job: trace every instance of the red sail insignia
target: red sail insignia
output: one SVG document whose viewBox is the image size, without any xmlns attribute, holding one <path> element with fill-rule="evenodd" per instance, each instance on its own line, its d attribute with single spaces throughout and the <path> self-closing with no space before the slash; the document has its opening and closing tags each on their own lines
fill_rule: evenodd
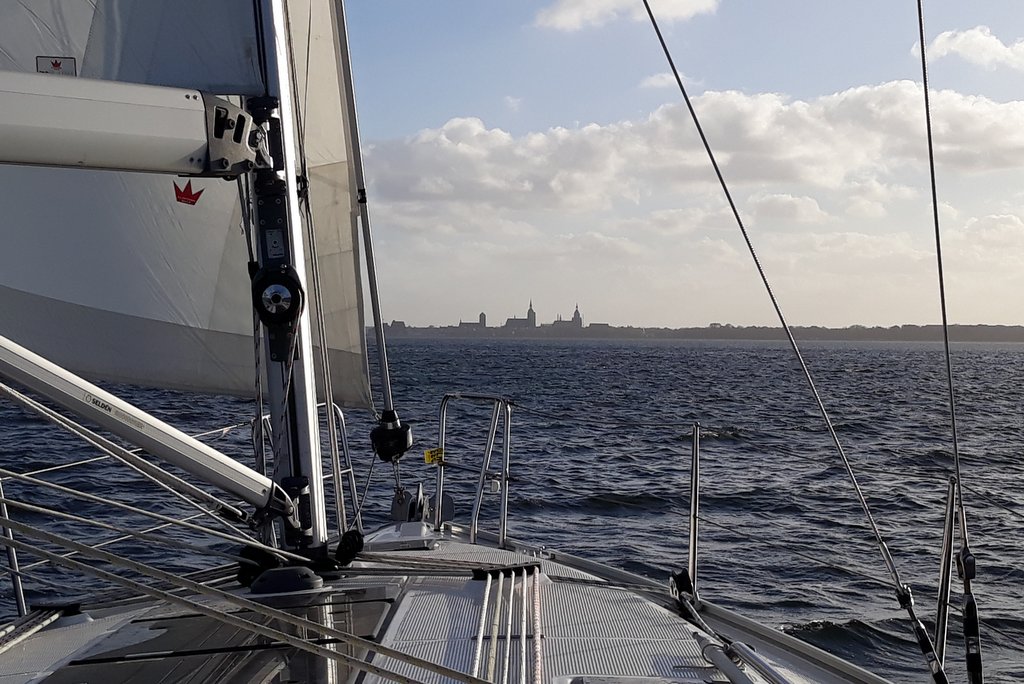
<svg viewBox="0 0 1024 684">
<path fill-rule="evenodd" d="M 194 205 L 197 203 L 205 189 L 200 189 L 194 192 L 192 191 L 191 181 L 188 181 L 184 188 L 180 188 L 175 181 L 174 183 L 175 195 L 176 201 L 182 203 L 190 205 Z"/>
</svg>

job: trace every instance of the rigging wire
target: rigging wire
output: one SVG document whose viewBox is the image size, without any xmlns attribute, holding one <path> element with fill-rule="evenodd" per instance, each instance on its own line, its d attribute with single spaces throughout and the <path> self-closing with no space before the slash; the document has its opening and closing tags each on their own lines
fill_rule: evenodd
<svg viewBox="0 0 1024 684">
<path fill-rule="evenodd" d="M 237 517 L 240 512 L 228 503 L 172 474 L 164 469 L 147 461 L 134 453 L 120 446 L 5 384 L 0 383 L 0 393 L 12 400 L 33 411 L 46 420 L 76 435 L 108 457 L 112 458 L 144 478 L 150 481 L 187 505 L 192 507 L 209 517 L 217 524 L 236 534 L 249 537 L 248 533 L 242 532 L 215 511 L 229 512 Z M 210 510 L 199 503 L 201 501 L 213 506 L 215 510 Z"/>
<path fill-rule="evenodd" d="M 11 545 L 22 551 L 46 558 L 57 564 L 86 573 L 98 578 L 152 597 L 213 619 L 218 622 L 242 629 L 269 639 L 271 644 L 280 642 L 329 660 L 338 660 L 354 668 L 368 671 L 390 680 L 410 684 L 420 681 L 402 676 L 319 643 L 275 629 L 262 623 L 243 618 L 234 613 L 228 613 L 200 602 L 188 599 L 171 592 L 65 557 L 54 554 L 40 547 L 14 540 Z M 34 536 L 31 530 L 22 530 L 23 535 Z M 16 525 L 15 523 L 0 519 L 0 522 Z M 121 559 L 125 563 L 134 563 Z"/>
<path fill-rule="evenodd" d="M 372 477 L 375 464 L 377 460 L 376 455 L 371 453 L 370 458 L 370 463 L 367 474 L 363 492 L 361 496 L 357 502 L 354 502 L 355 507 L 354 516 L 356 520 L 358 520 L 362 510 L 363 505 L 366 500 L 369 488 L 372 482 Z"/>
<path fill-rule="evenodd" d="M 928 79 L 923 0 L 917 0 L 919 40 L 927 140 L 930 184 L 936 253 L 939 293 L 950 418 L 956 493 L 956 508 L 960 531 L 960 549 L 957 556 L 958 574 L 963 583 L 964 617 L 963 623 L 968 677 L 971 684 L 981 684 L 983 676 L 978 610 L 971 584 L 975 578 L 976 570 L 974 557 L 970 550 L 962 485 L 961 464 L 957 433 L 956 408 L 948 328 L 948 322 L 941 240 L 929 85 Z M 946 635 L 936 635 L 942 639 Z"/>
<path fill-rule="evenodd" d="M 850 567 L 829 562 L 819 555 L 806 554 L 798 551 L 789 550 L 788 553 L 812 562 L 817 565 L 852 574 L 881 587 L 889 587 L 889 580 Z M 747 541 L 765 543 L 765 537 L 743 532 L 735 527 L 720 523 L 701 515 L 699 519 L 703 522 L 741 537 Z M 987 628 L 1003 637 L 1008 641 L 1017 645 L 1024 649 L 1024 639 L 1004 629 L 998 628 L 989 621 L 981 621 Z M 962 615 L 962 608 L 958 605 L 950 603 L 950 609 Z M 761 516 L 762 521 L 770 525 L 780 527 L 777 523 Z"/>
<path fill-rule="evenodd" d="M 364 251 L 365 275 L 368 286 L 378 356 L 377 361 L 383 404 L 383 411 L 394 412 L 391 379 L 377 281 L 367 195 L 357 123 L 358 119 L 355 102 L 354 81 L 349 45 L 344 3 L 335 1 L 331 6 L 338 44 L 337 52 L 340 57 L 340 69 L 342 97 L 348 109 L 343 113 L 343 121 L 347 122 L 346 143 L 352 175 L 350 190 L 355 190 Z M 369 356 L 365 335 L 361 335 L 361 348 L 367 375 L 369 375 Z M 381 420 L 381 412 L 377 411 L 371 391 L 369 398 L 372 412 Z M 354 243 L 354 249 L 358 249 L 358 237 Z M 357 224 L 353 224 L 354 234 Z"/>
<path fill-rule="evenodd" d="M 238 555 L 226 552 L 213 548 L 171 538 L 149 532 L 133 530 L 126 527 L 114 525 L 97 520 L 18 500 L 0 496 L 0 502 L 12 507 L 33 513 L 62 519 L 99 528 L 122 535 L 127 538 L 149 541 L 188 551 L 196 552 L 205 555 L 220 556 L 234 562 L 258 566 L 256 562 Z M 102 544 L 94 544 L 92 548 L 99 548 Z M 159 527 L 165 528 L 170 526 L 165 524 Z"/>
<path fill-rule="evenodd" d="M 819 554 L 815 555 L 794 550 L 788 548 L 786 553 L 831 569 L 851 574 L 885 588 L 889 588 L 890 580 L 850 567 L 830 562 Z M 744 532 L 736 527 L 712 520 L 700 514 L 697 518 L 702 522 L 736 535 L 748 541 L 765 543 L 764 537 Z M 783 529 L 777 522 L 762 516 L 758 516 L 761 522 Z"/>
<path fill-rule="evenodd" d="M 259 616 L 299 628 L 300 633 L 312 632 L 341 641 L 357 648 L 367 649 L 398 662 L 428 671 L 443 677 L 470 684 L 487 684 L 481 680 L 402 651 L 261 603 L 163 571 L 158 568 L 84 545 L 67 538 L 12 520 L 8 517 L 0 517 L 2 525 L 34 539 L 78 551 L 84 557 L 107 563 L 115 567 L 137 573 L 149 579 L 166 582 L 199 595 L 227 603 L 243 612 L 251 612 Z M 314 645 L 305 639 L 272 629 L 261 623 L 239 618 L 237 612 L 229 612 L 158 590 L 151 586 L 60 556 L 14 538 L 10 544 L 20 550 L 45 557 L 55 562 L 134 589 L 155 597 L 196 611 L 220 621 L 260 634 L 278 639 L 303 650 L 311 650 Z M 415 681 L 406 677 L 396 678 L 390 671 L 335 650 L 320 649 L 313 652 L 320 656 L 344 661 L 355 667 L 398 681 Z"/>
<path fill-rule="evenodd" d="M 266 451 L 266 433 L 263 418 L 264 393 L 263 389 L 262 338 L 262 326 L 257 309 L 252 307 L 252 324 L 254 363 L 254 374 L 253 383 L 255 415 L 251 422 L 253 456 L 256 469 L 262 475 L 267 476 Z M 236 178 L 241 216 L 241 222 L 246 244 L 251 275 L 258 267 L 256 239 L 253 229 L 251 188 L 249 177 L 240 176 Z M 273 545 L 274 531 L 272 523 L 268 520 L 259 526 L 258 534 L 261 542 Z"/>
<path fill-rule="evenodd" d="M 221 531 L 193 524 L 189 522 L 120 502 L 116 500 L 92 494 L 69 487 L 31 477 L 0 467 L 0 474 L 7 478 L 53 490 L 70 496 L 164 522 L 196 532 L 203 533 L 232 543 L 251 546 L 285 559 L 303 563 L 308 561 L 306 557 L 283 550 L 260 544 L 245 536 L 233 536 Z"/>
<path fill-rule="evenodd" d="M 846 454 L 793 335 L 754 248 L 741 216 L 681 78 L 648 0 L 643 0 L 645 8 L 685 103 L 744 241 L 761 278 L 774 309 L 799 364 L 841 460 L 845 467 L 893 582 L 899 605 L 908 612 L 916 638 L 935 681 L 940 684 L 948 681 L 936 656 L 930 637 L 914 611 L 912 594 L 909 585 L 903 583 L 896 565 L 871 511 L 870 507 L 858 481 L 851 462 Z"/>
<path fill-rule="evenodd" d="M 961 516 L 961 524 L 965 525 L 963 510 L 963 499 L 961 485 L 961 469 L 950 345 L 944 272 L 937 189 L 929 83 L 928 79 L 923 8 L 923 0 L 917 0 L 918 11 L 922 77 L 931 198 L 936 255 L 942 333 L 949 406 L 954 465 L 957 488 L 958 509 Z M 962 531 L 966 545 L 967 533 L 965 526 Z"/>
<path fill-rule="evenodd" d="M 974 496 L 978 497 L 999 508 L 1003 509 L 1007 512 L 1017 517 L 1024 519 L 1024 512 L 1015 509 L 1006 504 L 999 501 L 989 494 L 984 493 L 974 487 L 967 485 L 963 485 L 965 489 L 971 492 Z"/>
<path fill-rule="evenodd" d="M 272 451 L 274 458 L 274 480 L 279 481 L 279 472 L 281 461 L 281 452 L 285 440 L 289 437 L 288 424 L 288 406 L 292 385 L 298 339 L 300 331 L 301 319 L 295 322 L 295 326 L 290 337 L 288 352 L 281 369 L 283 390 L 280 405 L 278 426 L 271 435 Z"/>
<path fill-rule="evenodd" d="M 601 423 L 601 425 L 612 427 L 648 427 L 663 428 L 672 427 L 690 429 L 693 424 L 693 420 L 678 422 L 667 422 L 660 419 L 626 420 L 599 416 L 592 412 L 588 411 L 588 416 Z M 579 412 L 569 409 L 561 409 L 561 413 L 555 411 L 538 409 L 527 406 L 507 398 L 502 397 L 506 401 L 520 413 L 524 413 L 553 420 L 578 420 Z"/>
<path fill-rule="evenodd" d="M 103 540 L 92 545 L 95 548 L 101 548 L 129 540 L 133 537 L 129 534 L 125 534 Z M 141 530 L 142 533 L 158 532 L 172 526 L 170 523 L 161 523 Z M 30 570 L 41 565 L 47 565 L 48 561 L 40 561 L 27 565 L 22 571 Z M 197 513 L 183 519 L 186 523 L 202 517 L 203 513 Z M 75 555 L 73 551 L 67 555 Z"/>
<path fill-rule="evenodd" d="M 322 283 L 313 211 L 310 202 L 310 185 L 308 165 L 305 152 L 305 134 L 309 84 L 309 64 L 312 40 L 312 6 L 308 6 L 306 42 L 306 66 L 301 101 L 297 89 L 293 88 L 292 96 L 296 124 L 301 178 L 305 180 L 305 194 L 299 197 L 305 223 L 305 236 L 309 251 L 308 263 L 311 282 L 312 296 L 306 299 L 311 302 L 319 351 L 321 383 L 325 402 L 331 465 L 334 479 L 336 524 L 340 533 L 346 531 L 347 525 L 340 463 L 339 440 L 339 429 L 333 409 L 333 386 L 330 367 L 328 334 L 322 294 Z M 293 42 L 288 40 L 289 66 L 293 75 L 298 75 Z M 287 30 L 291 37 L 291 6 L 285 8 Z"/>
</svg>

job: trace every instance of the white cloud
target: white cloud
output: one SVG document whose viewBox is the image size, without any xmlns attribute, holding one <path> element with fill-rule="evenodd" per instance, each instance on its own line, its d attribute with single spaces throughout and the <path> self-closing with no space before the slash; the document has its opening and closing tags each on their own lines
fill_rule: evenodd
<svg viewBox="0 0 1024 684">
<path fill-rule="evenodd" d="M 599 26 L 624 17 L 634 21 L 647 19 L 646 11 L 642 3 L 632 0 L 557 0 L 554 4 L 541 10 L 535 18 L 538 26 L 566 31 L 576 31 L 588 26 Z M 717 9 L 720 0 L 654 0 L 651 6 L 658 20 L 686 20 L 699 14 L 712 13 Z"/>
<path fill-rule="evenodd" d="M 670 89 L 675 90 L 679 87 L 674 75 L 670 72 L 663 72 L 646 77 L 640 82 L 639 87 L 646 89 Z M 702 81 L 696 79 L 692 79 L 683 74 L 679 74 L 685 87 L 702 86 Z"/>
<path fill-rule="evenodd" d="M 649 88 L 653 89 L 666 88 L 674 88 L 678 86 L 674 75 L 669 72 L 664 72 L 645 77 L 640 84 L 640 88 Z M 685 85 L 685 77 L 684 82 Z"/>
<path fill-rule="evenodd" d="M 957 221 L 960 217 L 960 213 L 956 208 L 956 207 L 949 203 L 940 201 L 939 205 L 940 219 L 942 221 Z"/>
<path fill-rule="evenodd" d="M 870 178 L 863 181 L 850 183 L 845 186 L 846 196 L 843 202 L 846 212 L 853 216 L 866 219 L 881 219 L 888 215 L 886 208 L 891 202 L 910 200 L 919 196 L 918 191 L 905 185 L 883 183 L 876 178 Z"/>
<path fill-rule="evenodd" d="M 965 31 L 951 31 L 943 32 L 934 39 L 928 49 L 928 58 L 935 59 L 955 55 L 973 64 L 992 70 L 1001 66 L 1024 72 L 1024 40 L 1019 40 L 1011 45 L 1005 44 L 985 26 L 979 26 Z"/>
<path fill-rule="evenodd" d="M 518 112 L 520 110 L 523 101 L 522 98 L 510 96 L 504 96 L 504 103 L 508 109 L 514 112 Z"/>
<path fill-rule="evenodd" d="M 474 118 L 453 119 L 440 128 L 423 131 L 411 139 L 379 143 L 370 151 L 380 194 L 393 202 L 444 198 L 463 203 L 482 203 L 513 209 L 552 209 L 594 211 L 622 204 L 634 205 L 656 194 L 712 188 L 715 180 L 684 105 L 665 105 L 645 119 L 569 129 L 556 128 L 517 137 Z M 927 170 L 919 88 L 911 82 L 894 82 L 878 86 L 857 88 L 809 101 L 792 101 L 780 95 L 747 95 L 736 92 L 709 92 L 693 100 L 727 179 L 732 185 L 774 184 L 791 194 L 796 185 L 844 191 L 848 204 L 865 217 L 882 216 L 886 205 L 916 196 L 902 181 L 906 174 L 918 175 Z M 941 172 L 1019 168 L 1024 157 L 1024 102 L 1001 103 L 939 90 L 933 94 L 937 156 Z"/>
<path fill-rule="evenodd" d="M 658 210 L 646 213 L 640 216 L 623 220 L 617 223 L 617 230 L 633 234 L 649 234 L 665 238 L 691 235 L 697 233 L 704 234 L 735 230 L 734 218 L 728 209 L 717 202 L 719 206 L 712 208 L 705 206 L 694 206 L 682 208 Z"/>
<path fill-rule="evenodd" d="M 406 139 L 378 142 L 366 154 L 382 268 L 396 275 L 405 312 L 394 313 L 416 324 L 454 320 L 486 307 L 490 316 L 517 314 L 528 299 L 560 295 L 598 302 L 627 318 L 585 317 L 617 323 L 677 325 L 710 321 L 763 322 L 770 318 L 730 213 L 683 105 L 667 105 L 640 119 L 513 135 L 475 118 L 459 118 Z M 831 324 L 929 322 L 934 312 L 934 259 L 920 87 L 902 80 L 801 101 L 779 95 L 708 92 L 693 100 L 744 218 L 754 227 L 753 239 L 792 321 Z M 1024 168 L 1024 102 L 1005 103 L 938 90 L 933 95 L 943 229 L 949 236 L 947 265 L 958 294 L 951 296 L 965 319 L 1002 323 L 1022 318 L 995 294 L 1024 278 L 1024 199 L 1014 196 L 1011 181 Z M 453 312 L 440 314 L 422 290 L 441 258 Z M 684 291 L 693 308 L 671 313 L 659 304 Z M 822 300 L 847 297 L 841 312 L 822 311 Z M 474 283 L 503 283 L 485 294 Z"/>
<path fill-rule="evenodd" d="M 750 208 L 751 215 L 757 223 L 772 222 L 778 224 L 812 224 L 823 223 L 831 217 L 821 209 L 817 201 L 810 197 L 795 197 L 789 194 L 778 194 L 760 193 L 749 198 L 747 203 Z"/>
<path fill-rule="evenodd" d="M 950 244 L 968 259 L 963 260 L 969 267 L 984 270 L 992 268 L 996 260 L 1001 261 L 1008 257 L 1013 263 L 1019 263 L 1021 254 L 1024 254 L 1024 220 L 1020 215 L 987 215 L 968 219 L 964 224 L 949 232 Z"/>
<path fill-rule="evenodd" d="M 585 254 L 589 256 L 600 255 L 614 259 L 626 256 L 636 256 L 645 254 L 647 250 L 641 245 L 626 237 L 606 235 L 598 232 L 592 232 L 581 234 L 570 234 L 560 237 L 559 242 L 555 250 L 561 258 L 572 259 L 578 255 Z"/>
</svg>

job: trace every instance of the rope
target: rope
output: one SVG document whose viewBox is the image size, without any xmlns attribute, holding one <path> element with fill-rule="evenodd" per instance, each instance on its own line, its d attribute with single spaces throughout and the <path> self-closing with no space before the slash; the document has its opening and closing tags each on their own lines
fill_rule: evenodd
<svg viewBox="0 0 1024 684">
<path fill-rule="evenodd" d="M 543 653 L 540 581 L 541 572 L 539 568 L 532 573 L 533 581 L 532 601 L 533 607 L 534 649 L 534 676 L 533 680 L 534 684 L 541 684 L 543 681 Z"/>
<path fill-rule="evenodd" d="M 526 568 L 523 568 L 522 573 L 520 590 L 520 645 L 519 668 L 520 675 L 519 680 L 520 684 L 526 684 L 527 680 L 526 674 L 527 670 L 527 625 L 529 601 L 528 600 L 528 573 Z"/>
<path fill-rule="evenodd" d="M 486 576 L 486 581 L 481 606 L 481 610 L 477 633 L 476 644 L 470 673 L 474 676 L 478 676 L 483 644 L 483 641 L 492 583 L 492 576 L 489 572 Z"/>
<path fill-rule="evenodd" d="M 514 596 L 516 575 L 513 571 L 510 575 L 506 600 L 507 606 L 507 610 L 504 639 L 504 655 L 501 666 L 501 684 L 508 684 L 509 674 L 511 667 L 511 659 L 513 650 L 512 635 L 512 629 L 514 614 Z"/>
<path fill-rule="evenodd" d="M 498 578 L 498 582 L 495 594 L 494 606 L 491 615 L 490 634 L 490 643 L 488 651 L 486 671 L 486 675 L 485 679 L 490 682 L 495 682 L 495 677 L 499 637 L 498 633 L 500 625 L 500 620 L 502 612 L 502 602 L 501 598 L 504 584 L 504 573 L 499 573 Z"/>
</svg>

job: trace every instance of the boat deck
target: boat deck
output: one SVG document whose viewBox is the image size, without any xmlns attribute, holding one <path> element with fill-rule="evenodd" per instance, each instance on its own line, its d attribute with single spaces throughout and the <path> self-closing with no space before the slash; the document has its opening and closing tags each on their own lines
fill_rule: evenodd
<svg viewBox="0 0 1024 684">
<path fill-rule="evenodd" d="M 704 659 L 692 635 L 694 627 L 666 609 L 621 589 L 612 587 L 595 576 L 548 560 L 538 560 L 539 573 L 526 570 L 522 554 L 447 540 L 431 550 L 407 552 L 411 558 L 458 563 L 492 571 L 477 573 L 476 577 L 411 577 L 381 643 L 456 670 L 474 673 L 491 681 L 516 682 L 548 681 L 567 682 L 604 677 L 698 682 L 715 681 L 717 670 Z M 414 669 L 384 658 L 387 667 L 412 676 Z M 441 677 L 427 677 L 428 682 L 443 681 Z M 504 574 L 500 568 L 520 568 Z"/>
<path fill-rule="evenodd" d="M 0 655 L 0 684 L 43 682 L 54 684 L 152 682 L 357 682 L 368 684 L 391 680 L 420 682 L 483 681 L 503 683 L 616 684 L 771 682 L 750 667 L 741 667 L 744 679 L 723 672 L 701 653 L 716 638 L 679 615 L 666 591 L 655 597 L 656 585 L 632 586 L 615 574 L 601 578 L 589 566 L 564 563 L 564 557 L 537 551 L 516 551 L 472 544 L 450 536 L 443 539 L 404 533 L 398 525 L 375 546 L 369 537 L 366 551 L 346 572 L 316 590 L 256 597 L 239 591 L 232 595 L 195 597 L 196 605 L 216 609 L 218 616 L 164 604 L 137 603 L 88 609 L 88 616 L 66 617 L 16 643 Z M 238 617 L 299 637 L 325 651 L 319 655 L 223 621 L 220 614 Z M 825 669 L 803 670 L 775 661 L 782 682 L 876 682 L 869 678 L 834 676 Z M 308 621 L 308 628 L 282 622 L 259 607 L 241 604 L 235 596 L 245 596 Z M 368 672 L 344 659 L 355 658 L 388 672 Z M 318 625 L 335 631 L 315 633 Z"/>
</svg>

